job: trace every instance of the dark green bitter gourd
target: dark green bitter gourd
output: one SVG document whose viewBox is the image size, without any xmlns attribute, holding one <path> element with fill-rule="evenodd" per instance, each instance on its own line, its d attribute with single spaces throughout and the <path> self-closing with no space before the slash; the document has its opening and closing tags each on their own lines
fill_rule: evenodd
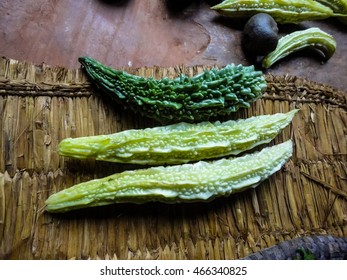
<svg viewBox="0 0 347 280">
<path fill-rule="evenodd" d="M 206 71 L 193 77 L 189 77 L 183 74 L 174 79 L 165 78 L 158 80 L 152 77 L 148 78 L 132 75 L 124 71 L 114 69 L 106 66 L 94 59 L 89 57 L 80 57 L 79 60 L 84 67 L 89 77 L 94 84 L 105 92 L 112 98 L 121 104 L 147 117 L 157 120 L 162 123 L 178 122 L 182 121 L 189 122 L 206 121 L 212 117 L 223 116 L 227 116 L 241 108 L 250 108 L 250 103 L 261 97 L 263 91 L 266 87 L 265 77 L 261 71 L 255 71 L 253 66 L 229 65 L 221 69 L 214 68 Z"/>
</svg>

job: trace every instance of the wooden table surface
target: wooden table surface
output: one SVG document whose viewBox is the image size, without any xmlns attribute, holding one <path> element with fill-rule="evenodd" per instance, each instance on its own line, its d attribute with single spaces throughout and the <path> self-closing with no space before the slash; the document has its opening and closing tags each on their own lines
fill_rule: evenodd
<svg viewBox="0 0 347 280">
<path fill-rule="evenodd" d="M 157 65 L 163 67 L 182 65 L 215 65 L 222 66 L 229 63 L 253 64 L 253 62 L 245 57 L 240 45 L 240 36 L 245 21 L 224 18 L 209 8 L 218 1 L 138 0 L 86 0 L 82 1 L 64 0 L 57 1 L 37 0 L 28 1 L 12 0 L 1 0 L 0 5 L 0 55 L 37 64 L 43 63 L 54 66 L 58 65 L 74 69 L 80 67 L 77 58 L 86 55 L 94 57 L 115 68 L 130 66 L 136 67 Z M 322 21 L 305 22 L 298 26 L 292 25 L 280 26 L 281 35 L 303 27 L 316 26 L 333 35 L 337 42 L 337 52 L 326 64 L 321 64 L 321 56 L 313 51 L 302 51 L 279 62 L 266 72 L 281 75 L 288 74 L 307 78 L 321 83 L 325 83 L 343 90 L 347 89 L 347 28 L 335 19 L 330 19 Z"/>
</svg>

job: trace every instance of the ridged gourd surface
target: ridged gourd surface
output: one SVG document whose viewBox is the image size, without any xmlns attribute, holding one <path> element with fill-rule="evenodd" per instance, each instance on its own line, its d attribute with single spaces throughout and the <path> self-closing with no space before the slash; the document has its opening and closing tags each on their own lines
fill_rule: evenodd
<svg viewBox="0 0 347 280">
<path fill-rule="evenodd" d="M 255 187 L 272 174 L 279 170 L 292 155 L 292 140 L 271 147 L 265 148 L 259 152 L 230 159 L 222 159 L 210 162 L 201 161 L 197 163 L 163 167 L 163 166 L 123 172 L 100 179 L 93 180 L 76 185 L 52 195 L 46 200 L 46 210 L 53 212 L 62 212 L 85 207 L 97 206 L 115 203 L 126 202 L 141 203 L 153 201 L 167 202 L 169 203 L 176 202 L 207 201 L 218 196 L 224 196 L 241 191 L 249 187 Z"/>
<path fill-rule="evenodd" d="M 228 65 L 221 69 L 214 68 L 206 71 L 193 77 L 182 75 L 174 79 L 165 78 L 157 80 L 152 77 L 148 78 L 132 75 L 124 71 L 117 70 L 106 66 L 94 59 L 89 57 L 80 57 L 79 60 L 84 67 L 91 81 L 111 98 L 115 100 L 119 103 L 146 117 L 154 119 L 162 123 L 170 123 L 183 121 L 188 122 L 193 122 L 206 121 L 213 117 L 229 115 L 241 108 L 250 108 L 250 103 L 261 97 L 263 91 L 266 87 L 265 77 L 261 71 L 255 71 L 254 66 Z"/>
<path fill-rule="evenodd" d="M 114 134 L 64 139 L 59 145 L 59 151 L 60 155 L 83 159 L 89 158 L 93 158 L 104 161 L 139 164 L 149 164 L 154 165 L 187 163 L 187 162 L 238 154 L 262 144 L 269 143 L 283 129 L 289 124 L 298 110 L 293 110 L 287 113 L 279 113 L 271 115 L 254 116 L 247 119 L 242 119 L 235 121 L 231 120 L 224 122 L 206 122 L 195 124 L 183 123 L 144 129 L 122 131 Z"/>
</svg>

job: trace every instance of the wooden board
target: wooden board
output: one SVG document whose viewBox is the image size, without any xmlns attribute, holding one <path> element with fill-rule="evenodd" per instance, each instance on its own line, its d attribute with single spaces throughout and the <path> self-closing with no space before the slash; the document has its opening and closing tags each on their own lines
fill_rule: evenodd
<svg viewBox="0 0 347 280">
<path fill-rule="evenodd" d="M 173 65 L 217 65 L 221 66 L 230 63 L 255 64 L 254 60 L 243 52 L 241 45 L 241 38 L 246 19 L 238 19 L 221 16 L 209 7 L 221 1 L 215 0 L 202 1 L 172 0 L 131 1 L 127 0 L 86 0 L 82 1 L 70 0 L 58 1 L 36 0 L 0 0 L 0 55 L 34 63 L 43 63 L 62 66 L 71 69 L 79 68 L 77 57 L 87 55 L 109 64 L 116 68 L 131 66 L 135 67 L 152 66 L 169 67 Z M 310 48 L 291 54 L 273 65 L 267 72 L 277 75 L 291 74 L 334 86 L 342 90 L 347 89 L 347 55 L 347 30 L 345 25 L 335 18 L 330 18 L 325 20 L 305 21 L 299 24 L 291 24 L 279 25 L 279 37 L 284 36 L 292 32 L 313 27 L 317 27 L 333 36 L 337 45 L 336 51 L 330 60 L 322 65 L 323 56 Z"/>
<path fill-rule="evenodd" d="M 297 237 L 317 234 L 347 237 L 347 153 L 346 136 L 347 132 L 346 93 L 325 85 L 315 83 L 295 77 L 266 75 L 268 87 L 263 97 L 253 104 L 250 109 L 237 112 L 232 118 L 243 118 L 256 115 L 288 111 L 294 108 L 300 109 L 291 126 L 287 128 L 270 144 L 279 143 L 290 138 L 294 139 L 294 155 L 285 167 L 256 188 L 227 198 L 217 199 L 210 203 L 170 205 L 151 203 L 143 205 L 121 204 L 82 210 L 60 215 L 47 214 L 43 209 L 45 199 L 53 193 L 80 182 L 139 167 L 101 162 L 73 160 L 59 156 L 57 152 L 57 145 L 63 138 L 111 133 L 127 129 L 152 126 L 156 124 L 116 105 L 104 102 L 97 91 L 90 85 L 80 69 L 72 70 L 44 65 L 34 65 L 3 58 L 0 61 L 0 147 L 1 152 L 0 163 L 0 258 L 9 259 L 232 259 L 244 257 L 263 248 Z M 134 74 L 159 77 L 166 76 L 173 77 L 181 73 L 194 75 L 204 70 L 204 66 L 181 67 L 126 69 Z"/>
</svg>

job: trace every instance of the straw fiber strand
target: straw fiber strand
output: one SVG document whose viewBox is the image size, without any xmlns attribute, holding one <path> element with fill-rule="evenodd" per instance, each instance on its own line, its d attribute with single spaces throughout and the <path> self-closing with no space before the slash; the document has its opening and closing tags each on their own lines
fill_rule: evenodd
<svg viewBox="0 0 347 280">
<path fill-rule="evenodd" d="M 0 146 L 2 152 L 0 158 L 0 258 L 7 259 L 234 259 L 241 258 L 284 241 L 312 235 L 347 237 L 347 136 L 346 93 L 322 84 L 314 83 L 297 77 L 265 75 L 269 86 L 263 97 L 255 102 L 249 109 L 238 112 L 232 118 L 243 118 L 256 115 L 283 112 L 296 108 L 301 109 L 289 127 L 285 128 L 271 144 L 279 143 L 291 138 L 294 142 L 294 155 L 283 168 L 255 189 L 207 203 L 168 205 L 157 203 L 150 203 L 142 205 L 120 204 L 75 211 L 66 214 L 52 215 L 43 211 L 44 202 L 50 194 L 84 181 L 139 167 L 134 165 L 124 165 L 66 158 L 58 155 L 56 146 L 63 138 L 112 133 L 126 129 L 153 126 L 157 124 L 132 113 L 119 105 L 105 102 L 99 93 L 87 80 L 81 69 L 72 70 L 44 65 L 35 65 L 4 58 L 0 58 Z M 204 66 L 186 67 L 180 66 L 170 68 L 148 67 L 136 69 L 124 69 L 134 74 L 159 78 L 165 76 L 174 77 L 181 73 L 194 75 L 205 70 Z"/>
</svg>

